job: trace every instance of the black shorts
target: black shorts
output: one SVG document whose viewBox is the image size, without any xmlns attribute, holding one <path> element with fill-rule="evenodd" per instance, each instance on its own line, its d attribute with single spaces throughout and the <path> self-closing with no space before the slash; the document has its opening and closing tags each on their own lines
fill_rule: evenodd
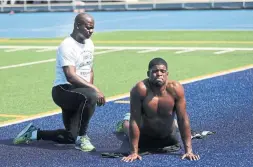
<svg viewBox="0 0 253 167">
<path fill-rule="evenodd" d="M 168 137 L 158 138 L 151 137 L 144 135 L 140 135 L 139 142 L 139 149 L 144 150 L 155 149 L 162 148 L 174 145 L 179 144 L 178 138 L 176 134 L 177 133 L 173 133 L 173 134 L 166 136 Z"/>
</svg>

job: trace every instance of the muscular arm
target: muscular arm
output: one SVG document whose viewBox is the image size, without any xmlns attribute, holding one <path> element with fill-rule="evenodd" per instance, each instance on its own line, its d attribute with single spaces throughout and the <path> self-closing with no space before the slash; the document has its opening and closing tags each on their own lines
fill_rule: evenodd
<svg viewBox="0 0 253 167">
<path fill-rule="evenodd" d="M 138 155 L 138 147 L 140 132 L 141 113 L 141 98 L 140 94 L 138 90 L 139 89 L 141 89 L 137 86 L 133 88 L 130 93 L 130 109 L 131 115 L 130 119 L 129 136 L 131 153 L 137 153 Z"/>
<path fill-rule="evenodd" d="M 176 111 L 178 122 L 178 124 L 180 132 L 186 153 L 191 153 L 192 151 L 191 133 L 190 124 L 187 112 L 186 111 L 186 103 L 183 86 L 179 83 L 174 83 L 174 89 L 176 96 L 176 102 L 175 107 L 176 105 Z"/>
<path fill-rule="evenodd" d="M 64 66 L 63 69 L 64 72 L 67 80 L 68 82 L 78 87 L 90 87 L 94 89 L 98 92 L 99 91 L 97 87 L 96 87 L 91 83 L 88 82 L 83 79 L 76 74 L 76 68 L 73 66 Z"/>
</svg>

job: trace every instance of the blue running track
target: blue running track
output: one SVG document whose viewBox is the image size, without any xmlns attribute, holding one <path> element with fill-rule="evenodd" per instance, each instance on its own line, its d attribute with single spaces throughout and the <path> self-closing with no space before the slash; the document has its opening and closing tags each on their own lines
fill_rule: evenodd
<svg viewBox="0 0 253 167">
<path fill-rule="evenodd" d="M 183 10 L 181 11 L 143 11 L 135 12 L 137 11 L 127 12 L 91 12 L 95 19 L 95 31 L 98 32 L 110 31 L 129 30 L 241 30 L 239 31 L 253 30 L 253 10 L 217 10 L 213 11 L 209 10 L 197 11 L 188 11 Z M 0 14 L 0 18 L 1 22 L 0 27 L 0 38 L 51 38 L 68 36 L 71 32 L 73 28 L 73 21 L 76 14 L 74 13 L 34 13 L 30 14 L 16 14 L 12 15 L 4 14 Z"/>
<path fill-rule="evenodd" d="M 73 145 L 57 146 L 51 142 L 41 141 L 32 143 L 28 145 L 12 145 L 12 139 L 28 122 L 18 124 L 0 128 L 0 148 L 1 166 L 6 167 L 20 166 L 39 167 L 43 167 L 47 166 L 54 167 L 69 166 L 67 167 L 88 166 L 92 166 L 96 167 L 101 166 L 176 166 L 194 166 L 198 167 L 209 166 L 211 167 L 218 166 L 224 167 L 239 166 L 249 167 L 253 165 L 252 157 L 253 153 L 252 145 L 253 139 L 253 120 L 252 116 L 253 110 L 253 69 L 247 70 L 196 82 L 184 85 L 185 87 L 187 102 L 187 107 L 191 122 L 192 129 L 197 130 L 207 130 L 216 131 L 216 134 L 212 135 L 200 140 L 193 140 L 193 148 L 195 152 L 201 155 L 201 160 L 194 162 L 184 160 L 180 160 L 180 156 L 183 152 L 183 150 L 173 154 L 169 155 L 164 154 L 143 156 L 143 161 L 138 161 L 131 163 L 122 163 L 119 158 L 114 159 L 104 158 L 100 158 L 100 152 L 118 150 L 127 151 L 127 140 L 124 136 L 116 135 L 114 132 L 116 122 L 122 119 L 123 114 L 129 111 L 129 105 L 110 102 L 101 108 L 97 108 L 96 112 L 91 121 L 89 132 L 88 134 L 97 148 L 97 152 L 93 154 L 84 153 L 74 149 Z M 39 119 L 32 121 L 35 125 L 44 129 L 49 129 L 62 128 L 61 114 Z M 128 100 L 127 98 L 121 100 Z"/>
<path fill-rule="evenodd" d="M 200 154 L 202 160 L 195 162 L 185 161 L 180 160 L 180 156 L 183 152 L 183 150 L 170 155 L 163 154 L 157 155 L 148 155 L 143 157 L 143 161 L 137 161 L 133 163 L 124 163 L 117 159 L 100 158 L 100 152 L 117 150 L 126 151 L 128 145 L 127 140 L 124 136 L 114 134 L 115 126 L 116 122 L 122 119 L 124 113 L 129 112 L 129 104 L 121 104 L 113 102 L 106 103 L 106 106 L 97 109 L 93 118 L 92 118 L 88 134 L 98 151 L 94 154 L 84 153 L 74 149 L 73 145 L 57 146 L 52 142 L 41 141 L 32 143 L 28 145 L 13 145 L 12 140 L 28 122 L 8 126 L 0 128 L 0 167 L 43 167 L 47 166 L 51 167 L 112 166 L 156 166 L 179 166 L 214 167 L 218 166 L 222 167 L 231 166 L 249 167 L 253 166 L 253 136 L 253 119 L 252 115 L 253 111 L 253 69 L 247 70 L 196 82 L 184 85 L 187 99 L 187 108 L 191 121 L 191 126 L 193 130 L 200 131 L 205 130 L 216 131 L 216 134 L 201 140 L 193 140 L 193 148 L 196 153 Z M 243 30 L 253 30 L 253 14 L 252 10 L 226 10 L 222 11 L 217 10 L 213 11 L 170 11 L 116 12 L 96 12 L 92 13 L 96 21 L 96 32 L 127 30 Z M 74 13 L 34 13 L 32 14 L 17 14 L 13 15 L 3 14 L 0 15 L 0 38 L 50 38 L 67 36 L 72 31 L 73 23 Z M 63 128 L 60 114 L 51 116 L 34 120 L 33 123 L 42 129 L 50 129 Z"/>
</svg>

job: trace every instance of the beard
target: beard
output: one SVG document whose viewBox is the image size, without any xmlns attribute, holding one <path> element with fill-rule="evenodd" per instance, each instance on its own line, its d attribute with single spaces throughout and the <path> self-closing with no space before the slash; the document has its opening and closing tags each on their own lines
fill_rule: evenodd
<svg viewBox="0 0 253 167">
<path fill-rule="evenodd" d="M 157 80 L 153 82 L 153 85 L 157 87 L 161 87 L 166 83 L 162 81 L 157 81 Z"/>
</svg>

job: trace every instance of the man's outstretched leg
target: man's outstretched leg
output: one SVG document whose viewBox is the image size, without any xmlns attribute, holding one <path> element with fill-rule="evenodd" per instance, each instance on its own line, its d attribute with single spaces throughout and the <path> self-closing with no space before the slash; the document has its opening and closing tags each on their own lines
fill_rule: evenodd
<svg viewBox="0 0 253 167">
<path fill-rule="evenodd" d="M 56 104 L 62 107 L 70 106 L 74 109 L 62 109 L 63 122 L 66 129 L 52 130 L 41 130 L 37 128 L 31 123 L 22 130 L 13 141 L 14 144 L 28 143 L 33 140 L 47 140 L 56 142 L 62 144 L 76 144 L 75 148 L 85 152 L 93 151 L 95 148 L 91 143 L 89 138 L 87 135 L 87 131 L 89 122 L 95 110 L 97 99 L 96 93 L 93 89 L 87 88 L 77 88 L 69 90 L 64 89 L 60 88 L 55 88 L 53 92 L 61 91 L 61 98 L 56 100 Z"/>
<path fill-rule="evenodd" d="M 91 105 L 86 102 L 87 103 L 82 103 L 79 108 L 78 111 L 64 110 L 62 111 L 63 121 L 64 125 L 66 129 L 50 130 L 39 130 L 41 129 L 35 127 L 32 123 L 30 123 L 14 138 L 13 143 L 16 144 L 24 144 L 24 143 L 28 144 L 29 142 L 38 140 L 53 141 L 60 144 L 75 144 L 75 148 L 85 152 L 94 151 L 95 147 L 91 144 L 90 139 L 87 135 L 87 130 L 89 121 L 94 112 L 94 105 L 91 106 Z"/>
<path fill-rule="evenodd" d="M 36 139 L 37 137 L 37 129 L 34 125 L 33 127 L 33 124 L 32 123 L 28 124 L 14 139 L 13 142 L 14 144 L 18 144 L 27 143 L 27 144 L 31 141 Z"/>
<path fill-rule="evenodd" d="M 68 110 L 62 109 L 62 115 L 63 123 L 65 127 L 65 129 L 51 130 L 41 130 L 33 125 L 34 124 L 30 123 L 14 138 L 13 143 L 16 144 L 28 143 L 32 141 L 40 140 L 44 140 L 53 141 L 60 144 L 74 144 L 75 142 L 75 140 L 73 136 L 70 131 L 71 127 L 71 120 L 75 111 L 76 110 Z"/>
<path fill-rule="evenodd" d="M 56 142 L 62 144 L 74 144 L 75 142 L 75 141 L 70 132 L 66 131 L 65 129 L 51 130 L 41 130 L 37 128 L 31 123 L 30 123 L 14 138 L 13 143 L 16 144 L 20 144 L 27 143 L 27 144 L 32 141 L 39 140 L 48 140 Z"/>
</svg>

